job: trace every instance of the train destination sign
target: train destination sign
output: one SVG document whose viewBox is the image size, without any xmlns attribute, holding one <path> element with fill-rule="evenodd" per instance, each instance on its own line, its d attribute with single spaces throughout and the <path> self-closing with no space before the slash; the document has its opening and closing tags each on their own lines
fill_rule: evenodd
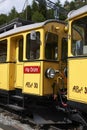
<svg viewBox="0 0 87 130">
<path fill-rule="evenodd" d="M 24 73 L 40 73 L 40 66 L 24 66 Z"/>
</svg>

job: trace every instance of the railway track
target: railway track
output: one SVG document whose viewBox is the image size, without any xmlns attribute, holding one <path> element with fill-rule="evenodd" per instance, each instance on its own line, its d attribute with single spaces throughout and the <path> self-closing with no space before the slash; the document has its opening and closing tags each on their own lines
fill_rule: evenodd
<svg viewBox="0 0 87 130">
<path fill-rule="evenodd" d="M 9 111 L 2 109 L 0 109 L 0 123 L 4 123 L 2 124 L 13 127 L 18 130 L 83 130 L 83 129 L 82 127 L 77 125 L 76 123 L 71 123 L 73 122 L 69 123 L 67 122 L 65 123 L 66 122 L 62 123 L 61 122 L 58 124 L 36 124 L 29 118 L 23 118 L 23 117 L 18 115 L 14 113 L 9 112 Z M 26 127 L 23 126 L 25 125 Z M 8 130 L 10 130 L 9 128 Z M 84 130 L 86 130 L 85 128 Z"/>
</svg>

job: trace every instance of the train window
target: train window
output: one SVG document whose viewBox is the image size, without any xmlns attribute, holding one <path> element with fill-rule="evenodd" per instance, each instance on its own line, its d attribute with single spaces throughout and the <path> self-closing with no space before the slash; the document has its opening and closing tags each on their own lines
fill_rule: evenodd
<svg viewBox="0 0 87 130">
<path fill-rule="evenodd" d="M 20 39 L 19 42 L 19 61 L 23 61 L 23 39 Z"/>
<path fill-rule="evenodd" d="M 68 43 L 66 38 L 63 38 L 62 41 L 62 48 L 61 55 L 61 59 L 65 61 L 67 60 L 68 47 Z"/>
<path fill-rule="evenodd" d="M 39 59 L 40 55 L 40 32 L 36 32 L 36 39 L 31 39 L 31 35 L 29 34 L 27 35 L 26 42 L 26 58 L 28 59 L 32 59 L 30 60 L 35 59 Z"/>
<path fill-rule="evenodd" d="M 46 36 L 45 37 L 46 41 L 45 50 L 45 58 L 48 59 L 53 60 L 57 60 L 58 56 L 58 35 L 54 34 L 50 32 L 46 32 Z"/>
<path fill-rule="evenodd" d="M 74 56 L 87 55 L 87 35 L 86 37 L 87 31 L 87 17 L 83 17 L 85 18 L 79 19 L 74 21 L 72 25 L 73 28 L 72 33 L 72 50 L 71 48 L 72 52 L 72 53 Z"/>
<path fill-rule="evenodd" d="M 0 62 L 6 62 L 7 58 L 7 40 L 2 40 L 4 41 L 0 41 Z"/>
</svg>

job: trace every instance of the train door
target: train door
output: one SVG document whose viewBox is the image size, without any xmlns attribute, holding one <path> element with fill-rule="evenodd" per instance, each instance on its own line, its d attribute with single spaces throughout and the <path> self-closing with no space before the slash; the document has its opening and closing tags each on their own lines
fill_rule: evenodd
<svg viewBox="0 0 87 130">
<path fill-rule="evenodd" d="M 23 38 L 21 37 L 22 38 L 18 38 L 17 41 L 17 52 L 16 50 L 17 57 L 16 70 L 16 83 L 15 87 L 19 89 L 22 89 L 23 85 Z"/>
<path fill-rule="evenodd" d="M 14 68 L 15 70 L 15 86 L 14 84 L 15 88 L 20 89 L 22 89 L 23 83 L 23 37 L 22 36 L 18 36 L 16 37 L 11 38 L 11 42 L 14 43 L 15 47 L 15 57 L 16 67 Z"/>
<path fill-rule="evenodd" d="M 41 94 L 41 86 L 40 88 L 41 82 L 40 83 L 41 79 L 41 68 L 40 53 L 40 45 L 41 47 L 40 40 L 41 35 L 40 31 L 32 31 L 32 32 L 27 34 L 26 37 L 26 50 L 25 48 L 26 52 L 26 62 L 24 62 L 24 82 L 23 89 L 23 93 L 38 95 Z"/>
</svg>

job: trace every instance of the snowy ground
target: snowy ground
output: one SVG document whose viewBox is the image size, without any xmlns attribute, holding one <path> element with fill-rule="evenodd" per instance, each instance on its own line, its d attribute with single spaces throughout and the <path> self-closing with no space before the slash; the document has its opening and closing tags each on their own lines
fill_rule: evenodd
<svg viewBox="0 0 87 130">
<path fill-rule="evenodd" d="M 20 121 L 13 119 L 13 115 L 12 117 L 8 114 L 10 113 L 7 114 L 3 112 L 0 111 L 0 130 L 35 130 L 33 129 L 28 125 L 26 124 L 22 124 Z"/>
</svg>

